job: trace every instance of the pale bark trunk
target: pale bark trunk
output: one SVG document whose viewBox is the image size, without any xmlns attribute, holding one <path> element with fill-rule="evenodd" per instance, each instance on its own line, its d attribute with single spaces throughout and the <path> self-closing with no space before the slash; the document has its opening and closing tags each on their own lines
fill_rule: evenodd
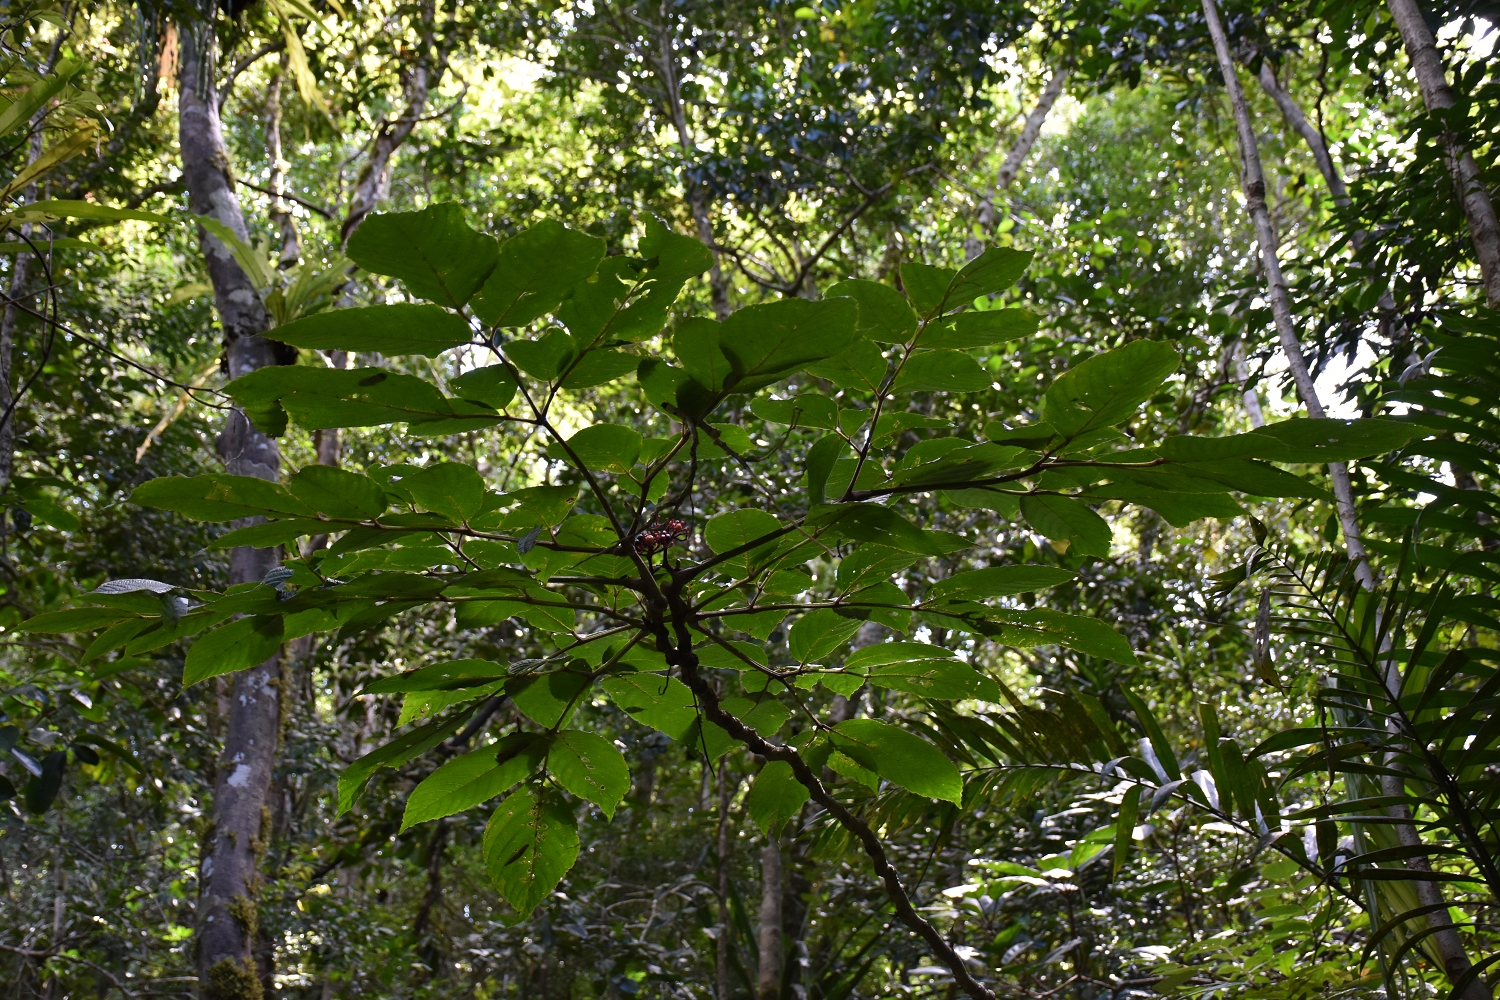
<svg viewBox="0 0 1500 1000">
<path fill-rule="evenodd" d="M 1278 334 L 1299 391 L 1311 417 L 1324 415 L 1293 325 L 1288 297 L 1277 254 L 1277 242 L 1265 200 L 1265 181 L 1248 107 L 1239 82 L 1215 0 L 1203 0 L 1203 9 L 1235 116 L 1242 158 L 1245 196 L 1255 224 Z M 1356 576 L 1366 589 L 1373 589 L 1374 582 L 1364 545 L 1360 542 L 1347 465 L 1330 462 L 1329 468 L 1348 554 L 1355 564 Z M 1432 936 L 1450 978 L 1459 975 L 1471 966 L 1461 940 L 1453 929 L 1440 929 L 1450 922 L 1445 910 L 1428 916 L 1434 931 Z M 1392 809 L 1392 817 L 1408 821 L 1397 825 L 1398 834 L 1413 844 L 1421 842 L 1404 805 Z M 1419 898 L 1430 897 L 1434 903 L 1444 899 L 1438 884 L 1413 880 Z M 1464 992 L 1465 1000 L 1488 1000 L 1488 990 L 1477 983 Z M 1408 860 L 1408 867 L 1419 873 L 1427 863 L 1424 858 Z M 1393 8 L 1407 0 L 1391 0 Z M 1394 690 L 1399 693 L 1399 680 Z"/>
<path fill-rule="evenodd" d="M 1500 227 L 1490 195 L 1483 183 L 1475 160 L 1465 147 L 1462 135 L 1446 130 L 1442 140 L 1450 173 L 1463 209 L 1481 273 L 1487 303 L 1492 308 L 1500 308 Z M 1456 102 L 1446 76 L 1433 34 L 1415 0 L 1388 0 L 1388 5 L 1402 38 L 1428 112 L 1441 113 L 1453 108 Z"/>
<path fill-rule="evenodd" d="M 1241 156 L 1243 190 L 1256 232 L 1267 288 L 1280 344 L 1299 393 L 1310 417 L 1323 418 L 1325 414 L 1295 328 L 1287 288 L 1278 258 L 1278 242 L 1266 201 L 1266 185 L 1248 105 L 1236 74 L 1235 65 L 1214 0 L 1203 0 L 1205 15 L 1235 119 Z M 1346 550 L 1362 585 L 1369 589 L 1374 582 L 1364 545 L 1361 541 L 1348 469 L 1343 462 L 1328 463 Z"/>
<path fill-rule="evenodd" d="M 198 953 L 200 993 L 207 1000 L 259 998 L 262 990 L 252 951 L 257 922 L 258 865 L 266 836 L 267 797 L 280 736 L 281 706 L 281 654 L 233 676 L 222 755 L 217 766 L 211 825 L 202 845 L 198 913 Z M 186 26 L 181 29 L 179 137 L 191 211 L 214 217 L 244 239 L 247 229 L 234 190 L 213 91 L 213 32 L 210 26 Z M 230 378 L 276 363 L 274 345 L 263 337 L 269 319 L 253 285 L 224 246 L 200 227 L 199 235 L 223 330 Z M 280 476 L 278 443 L 255 428 L 240 410 L 233 410 L 216 444 L 229 473 L 274 481 Z M 230 583 L 258 582 L 278 562 L 277 549 L 232 549 Z"/>
<path fill-rule="evenodd" d="M 993 201 L 997 194 L 1007 190 L 1014 181 L 1039 136 L 1046 119 L 1065 87 L 1069 71 L 1065 68 L 1058 68 L 1048 81 L 1023 126 L 1021 134 L 1010 148 L 997 173 L 995 186 L 981 202 L 977 220 L 987 238 L 1000 219 Z M 984 252 L 984 241 L 972 233 L 965 243 L 966 256 L 971 259 Z"/>
<path fill-rule="evenodd" d="M 731 927 L 730 900 L 730 888 L 732 832 L 730 813 L 733 795 L 727 764 L 727 756 L 719 759 L 717 852 L 718 856 L 716 893 L 717 897 L 718 918 L 716 944 L 716 1000 L 730 1000 L 729 963 L 729 951 Z"/>
<path fill-rule="evenodd" d="M 1266 93 L 1272 98 L 1288 123 L 1306 142 L 1336 204 L 1342 206 L 1350 203 L 1346 185 L 1331 157 L 1325 141 L 1319 130 L 1310 123 L 1300 107 L 1278 81 L 1269 59 L 1262 58 L 1258 79 Z"/>
<path fill-rule="evenodd" d="M 0 471 L 0 491 L 6 489 L 13 475 L 14 453 L 14 430 L 17 419 L 16 409 L 17 405 L 12 384 L 15 333 L 21 312 L 20 305 L 28 296 L 24 293 L 29 279 L 31 254 L 16 254 L 13 261 L 5 308 L 0 321 L 0 422 Z M 30 121 L 31 133 L 28 144 L 28 165 L 40 157 L 43 150 L 42 124 L 45 111 L 39 111 Z M 34 183 L 23 188 L 22 201 L 29 204 L 37 200 L 37 189 Z M 21 228 L 22 235 L 31 236 L 33 226 L 26 222 Z"/>
<path fill-rule="evenodd" d="M 1242 387 L 1242 397 L 1246 411 L 1252 427 L 1259 428 L 1265 424 L 1261 401 L 1257 389 L 1249 384 L 1250 376 L 1245 357 L 1243 341 L 1236 341 L 1233 351 L 1233 361 L 1236 378 Z"/>
<path fill-rule="evenodd" d="M 406 106 L 396 120 L 381 124 L 372 142 L 370 154 L 355 183 L 346 217 L 341 228 L 341 243 L 346 246 L 350 237 L 364 220 L 389 194 L 391 160 L 395 152 L 410 135 L 426 110 L 431 88 L 441 79 L 442 67 L 430 68 L 428 61 L 432 51 L 429 41 L 424 44 L 425 56 L 403 74 L 403 94 Z"/>
<path fill-rule="evenodd" d="M 784 879 L 779 834 L 772 833 L 761 853 L 762 895 L 759 913 L 759 959 L 757 1000 L 781 1000 Z"/>
<path fill-rule="evenodd" d="M 301 252 L 300 236 L 284 196 L 289 163 L 284 159 L 281 132 L 282 111 L 281 102 L 284 74 L 278 71 L 272 77 L 267 87 L 266 110 L 267 153 L 270 166 L 269 188 L 272 193 L 268 216 L 280 234 L 281 244 L 278 266 L 282 269 L 289 269 L 299 263 Z"/>
</svg>

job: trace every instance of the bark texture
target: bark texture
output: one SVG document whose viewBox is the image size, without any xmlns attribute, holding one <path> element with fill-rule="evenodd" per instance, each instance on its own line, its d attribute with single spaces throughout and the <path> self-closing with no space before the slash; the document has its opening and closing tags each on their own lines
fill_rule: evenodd
<svg viewBox="0 0 1500 1000">
<path fill-rule="evenodd" d="M 1214 0 L 1203 0 L 1205 15 L 1235 119 L 1241 157 L 1243 190 L 1256 233 L 1267 289 L 1280 344 L 1299 394 L 1310 417 L 1321 418 L 1326 415 L 1304 356 L 1291 311 L 1287 286 L 1279 263 L 1278 241 L 1266 200 L 1266 182 L 1248 106 L 1235 69 L 1236 65 Z M 1361 540 L 1347 465 L 1341 462 L 1328 464 L 1345 546 L 1361 584 L 1370 589 L 1374 582 L 1365 548 Z"/>
<path fill-rule="evenodd" d="M 268 160 L 271 166 L 270 180 L 271 202 L 268 212 L 269 219 L 278 231 L 281 241 L 278 265 L 281 269 L 291 268 L 299 262 L 301 253 L 300 237 L 285 197 L 286 176 L 290 164 L 284 159 L 281 132 L 282 111 L 281 100 L 285 73 L 276 72 L 267 85 L 266 106 L 266 127 Z"/>
<path fill-rule="evenodd" d="M 758 943 L 759 963 L 757 982 L 757 1000 L 781 1000 L 784 879 L 782 849 L 778 835 L 771 835 L 761 853 L 762 895 L 759 913 Z"/>
<path fill-rule="evenodd" d="M 389 194 L 391 160 L 395 152 L 409 136 L 426 111 L 430 90 L 441 79 L 442 71 L 440 65 L 435 71 L 424 56 L 403 72 L 403 96 L 405 106 L 401 114 L 392 121 L 383 123 L 377 128 L 366 163 L 357 177 L 351 197 L 348 212 L 341 228 L 341 243 L 346 246 L 351 235 L 365 219 Z M 431 53 L 431 42 L 425 42 L 424 51 Z"/>
<path fill-rule="evenodd" d="M 258 916 L 259 861 L 269 833 L 268 794 L 281 731 L 281 659 L 279 654 L 232 677 L 223 748 L 217 771 L 211 821 L 201 844 L 200 892 L 197 921 L 200 994 L 207 1000 L 254 1000 L 263 994 L 253 955 Z M 213 91 L 213 31 L 202 25 L 180 28 L 179 139 L 191 211 L 213 217 L 244 239 L 247 230 L 234 189 Z M 199 236 L 225 338 L 225 363 L 231 379 L 278 362 L 274 344 L 263 336 L 268 326 L 267 314 L 253 285 L 223 244 L 200 227 Z M 232 411 L 216 443 L 227 472 L 274 481 L 280 476 L 278 442 L 258 431 L 238 408 Z M 230 583 L 258 582 L 279 562 L 277 550 L 240 547 L 231 553 Z"/>
<path fill-rule="evenodd" d="M 730 853 L 732 845 L 732 828 L 729 815 L 734 792 L 727 766 L 727 757 L 721 757 L 718 764 L 718 815 L 717 848 L 718 857 L 716 890 L 718 915 L 716 943 L 716 1000 L 731 1000 L 729 950 L 731 926 L 730 899 Z"/>
<path fill-rule="evenodd" d="M 1323 136 L 1309 121 L 1299 106 L 1278 80 L 1270 60 L 1262 58 L 1258 77 L 1261 87 L 1273 100 L 1290 126 L 1307 144 L 1336 204 L 1342 206 L 1348 204 L 1349 199 L 1346 185 L 1332 159 Z"/>
<path fill-rule="evenodd" d="M 1479 169 L 1460 134 L 1450 129 L 1443 133 L 1442 140 L 1448 167 L 1465 215 L 1470 236 L 1480 268 L 1487 304 L 1492 308 L 1500 308 L 1500 227 L 1490 195 L 1482 181 Z M 1455 108 L 1456 101 L 1448 82 L 1435 39 L 1418 4 L 1413 0 L 1387 0 L 1397 26 L 1428 112 L 1439 114 Z"/>
<path fill-rule="evenodd" d="M 1069 71 L 1065 68 L 1059 68 L 1051 76 L 1026 120 L 1020 135 L 1010 148 L 998 171 L 994 188 L 981 201 L 977 220 L 987 238 L 1000 219 L 994 202 L 997 193 L 1009 190 L 1039 136 L 1046 119 L 1065 87 Z M 984 251 L 984 240 L 972 233 L 966 240 L 966 256 L 972 260 Z"/>
</svg>

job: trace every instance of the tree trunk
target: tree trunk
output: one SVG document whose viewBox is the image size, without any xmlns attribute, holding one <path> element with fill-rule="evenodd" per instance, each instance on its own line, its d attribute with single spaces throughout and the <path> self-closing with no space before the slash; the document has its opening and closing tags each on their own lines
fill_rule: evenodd
<svg viewBox="0 0 1500 1000">
<path fill-rule="evenodd" d="M 431 38 L 424 40 L 424 52 L 414 65 L 403 73 L 403 93 L 405 108 L 394 121 L 383 123 L 377 128 L 368 159 L 357 178 L 351 195 L 349 209 L 341 228 L 341 243 L 346 246 L 350 237 L 363 221 L 389 194 L 391 160 L 395 152 L 409 136 L 426 111 L 430 90 L 442 79 L 443 67 L 440 61 L 434 69 L 428 62 L 432 57 Z M 430 26 L 431 20 L 430 6 L 425 15 Z"/>
<path fill-rule="evenodd" d="M 1450 173 L 1463 209 L 1481 273 L 1487 303 L 1492 308 L 1500 308 L 1500 228 L 1489 192 L 1483 184 L 1478 166 L 1460 134 L 1450 130 L 1443 133 L 1442 140 Z M 1452 109 L 1456 103 L 1431 31 L 1418 4 L 1413 0 L 1388 0 L 1388 5 L 1401 35 L 1428 112 L 1439 115 Z"/>
<path fill-rule="evenodd" d="M 1239 81 L 1215 0 L 1203 0 L 1203 8 L 1235 119 L 1241 153 L 1243 190 L 1255 228 L 1278 337 L 1296 386 L 1309 415 L 1321 419 L 1325 413 L 1304 356 L 1293 320 L 1287 288 L 1279 263 L 1278 242 L 1266 202 L 1266 185 L 1248 105 Z M 1365 548 L 1360 537 L 1348 468 L 1343 462 L 1328 464 L 1346 549 L 1362 585 L 1369 589 L 1374 583 Z"/>
<path fill-rule="evenodd" d="M 782 958 L 782 934 L 784 883 L 781 847 L 778 834 L 772 834 L 761 852 L 762 896 L 759 914 L 759 959 L 757 1000 L 781 1000 Z"/>
<path fill-rule="evenodd" d="M 1245 357 L 1243 339 L 1236 341 L 1233 350 L 1233 363 L 1235 376 L 1242 388 L 1242 398 L 1251 425 L 1255 428 L 1264 427 L 1265 421 L 1258 390 L 1250 384 L 1250 376 Z"/>
<path fill-rule="evenodd" d="M 978 214 L 978 223 L 987 238 L 999 220 L 994 201 L 997 194 L 1007 190 L 1013 183 L 1036 141 L 1046 119 L 1065 87 L 1068 75 L 1067 68 L 1058 68 L 1052 75 L 1027 118 L 1020 135 L 1011 147 L 998 171 L 994 188 L 981 201 Z M 972 259 L 985 251 L 984 242 L 977 234 L 971 234 L 965 241 L 966 258 Z"/>
<path fill-rule="evenodd" d="M 270 166 L 270 178 L 271 203 L 267 215 L 280 234 L 281 244 L 278 265 L 281 269 L 288 269 L 299 263 L 301 252 L 300 237 L 294 220 L 284 197 L 287 171 L 290 164 L 284 159 L 281 134 L 282 107 L 281 100 L 284 71 L 274 73 L 267 87 L 266 112 L 267 153 Z M 286 63 L 283 55 L 283 71 Z"/>
<path fill-rule="evenodd" d="M 29 279 L 31 255 L 22 253 L 14 256 L 4 312 L 0 319 L 0 492 L 7 488 L 13 474 L 14 452 L 14 430 L 17 419 L 17 404 L 12 383 L 15 333 L 21 312 L 20 305 L 28 297 L 24 292 Z M 42 124 L 45 114 L 44 110 L 34 115 L 30 123 L 31 132 L 28 145 L 28 165 L 40 157 L 43 149 Z M 37 200 L 37 189 L 34 183 L 23 188 L 22 201 L 29 204 Z M 33 228 L 29 222 L 21 226 L 22 236 L 30 236 Z"/>
<path fill-rule="evenodd" d="M 730 899 L 730 855 L 732 840 L 730 813 L 734 790 L 730 783 L 727 756 L 719 759 L 719 800 L 717 842 L 718 863 L 716 888 L 718 915 L 716 943 L 716 1000 L 730 1000 L 729 965 L 729 950 L 731 926 Z"/>
<path fill-rule="evenodd" d="M 266 841 L 267 798 L 281 729 L 281 659 L 279 654 L 233 677 L 223 748 L 216 775 L 211 824 L 202 843 L 197 932 L 200 993 L 207 1000 L 242 1000 L 263 996 L 252 951 L 257 925 L 258 862 Z M 191 211 L 212 216 L 244 239 L 247 230 L 234 189 L 213 91 L 214 32 L 210 24 L 180 27 L 179 139 Z M 200 227 L 198 233 L 224 334 L 228 373 L 232 379 L 277 362 L 274 345 L 263 337 L 269 320 L 256 290 L 225 246 Z M 228 472 L 274 481 L 280 476 L 278 443 L 257 430 L 239 409 L 233 409 L 216 443 Z M 230 583 L 259 582 L 278 562 L 277 550 L 240 547 L 231 552 Z"/>
<path fill-rule="evenodd" d="M 1350 203 L 1346 185 L 1332 159 L 1322 135 L 1308 120 L 1300 108 L 1279 82 L 1269 59 L 1262 58 L 1258 77 L 1263 89 L 1275 102 L 1288 123 L 1306 142 L 1336 204 L 1343 206 Z"/>
</svg>

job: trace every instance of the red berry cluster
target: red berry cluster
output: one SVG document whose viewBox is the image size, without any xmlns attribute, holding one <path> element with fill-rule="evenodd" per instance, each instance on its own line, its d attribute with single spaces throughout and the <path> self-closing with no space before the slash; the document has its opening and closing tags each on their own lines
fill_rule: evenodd
<svg viewBox="0 0 1500 1000">
<path fill-rule="evenodd" d="M 690 537 L 690 529 L 687 521 L 676 518 L 672 518 L 664 521 L 654 520 L 635 536 L 633 544 L 636 552 L 647 556 L 667 550 L 675 543 L 685 541 Z"/>
</svg>

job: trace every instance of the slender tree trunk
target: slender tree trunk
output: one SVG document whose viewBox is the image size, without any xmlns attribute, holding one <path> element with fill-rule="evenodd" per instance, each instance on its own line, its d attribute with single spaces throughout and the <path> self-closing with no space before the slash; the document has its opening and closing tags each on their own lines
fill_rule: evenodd
<svg viewBox="0 0 1500 1000">
<path fill-rule="evenodd" d="M 278 266 L 282 269 L 289 269 L 299 262 L 301 254 L 300 236 L 284 196 L 289 163 L 284 159 L 281 134 L 282 109 L 281 103 L 286 57 L 282 56 L 282 70 L 274 73 L 267 87 L 266 106 L 267 152 L 271 170 L 269 188 L 272 193 L 268 216 L 280 233 L 281 243 Z"/>
<path fill-rule="evenodd" d="M 734 788 L 731 784 L 727 756 L 719 759 L 717 851 L 718 855 L 716 892 L 718 912 L 716 944 L 716 1000 L 730 1000 L 729 966 L 731 922 L 730 905 L 730 889 L 732 834 L 730 814 Z"/>
<path fill-rule="evenodd" d="M 759 959 L 757 1000 L 781 1000 L 784 881 L 782 849 L 778 833 L 769 836 L 761 854 L 762 896 L 759 914 Z"/>
<path fill-rule="evenodd" d="M 1500 227 L 1490 195 L 1483 183 L 1478 166 L 1459 132 L 1445 129 L 1442 140 L 1450 173 L 1463 209 L 1481 273 L 1487 303 L 1492 308 L 1500 308 Z M 1448 82 L 1435 39 L 1416 0 L 1388 0 L 1388 5 L 1400 33 L 1428 112 L 1440 114 L 1454 108 L 1456 101 Z"/>
<path fill-rule="evenodd" d="M 1235 118 L 1241 155 L 1243 190 L 1255 228 L 1278 337 L 1300 396 L 1310 416 L 1320 419 L 1326 415 L 1304 356 L 1295 327 L 1287 289 L 1278 258 L 1278 241 L 1266 202 L 1266 185 L 1248 105 L 1239 81 L 1215 0 L 1203 0 L 1203 7 Z M 1361 540 L 1347 464 L 1338 461 L 1328 465 L 1346 549 L 1362 585 L 1370 589 L 1374 582 L 1364 545 Z"/>
<path fill-rule="evenodd" d="M 426 111 L 431 89 L 441 80 L 444 68 L 442 62 L 434 59 L 432 41 L 424 38 L 422 57 L 403 73 L 403 98 L 406 106 L 397 118 L 378 127 L 367 161 L 356 179 L 347 214 L 341 228 L 341 243 L 346 246 L 350 237 L 364 220 L 389 194 L 391 160 L 396 151 L 410 135 Z M 430 4 L 425 14 L 429 27 L 432 19 Z"/>
<path fill-rule="evenodd" d="M 22 253 L 14 256 L 3 315 L 0 319 L 0 421 L 0 492 L 6 489 L 13 475 L 14 453 L 14 430 L 17 418 L 13 381 L 13 365 L 15 334 L 21 312 L 20 306 L 29 296 L 25 295 L 30 273 L 31 255 Z M 45 110 L 34 115 L 30 123 L 31 132 L 28 144 L 28 165 L 40 157 L 43 149 L 42 124 Z M 34 183 L 23 188 L 22 201 L 28 204 L 37 200 L 37 189 Z M 24 222 L 20 232 L 25 236 L 31 236 L 33 225 Z"/>
<path fill-rule="evenodd" d="M 1265 183 L 1247 103 L 1241 90 L 1215 0 L 1203 0 L 1205 15 L 1234 112 L 1241 150 L 1245 196 L 1255 224 L 1279 337 L 1308 413 L 1317 418 L 1324 414 L 1293 327 L 1290 306 L 1277 255 L 1277 242 L 1265 201 Z M 1360 540 L 1347 467 L 1342 463 L 1330 463 L 1329 467 L 1347 550 L 1362 586 L 1373 589 L 1373 576 L 1363 544 Z M 1471 964 L 1456 930 L 1443 927 L 1451 921 L 1445 910 L 1428 916 L 1434 931 L 1432 937 L 1450 978 L 1456 980 Z M 1411 847 L 1422 842 L 1404 804 L 1390 810 L 1399 834 Z M 1442 891 L 1437 883 L 1413 880 L 1419 899 L 1442 902 Z M 1476 981 L 1464 994 L 1465 1000 L 1489 1000 L 1489 991 Z M 1397 778 L 1384 782 L 1386 795 L 1402 794 L 1404 782 Z M 1426 865 L 1426 858 L 1409 859 L 1408 867 L 1420 873 Z M 1399 697 L 1399 676 L 1387 680 L 1393 684 L 1394 697 Z M 1406 0 L 1390 0 L 1393 8 Z"/>
<path fill-rule="evenodd" d="M 663 3 L 658 28 L 658 51 L 656 60 L 681 150 L 685 158 L 695 157 L 697 150 L 688 128 L 681 98 L 675 49 L 668 24 L 668 9 Z M 700 240 L 712 249 L 713 261 L 710 271 L 710 288 L 712 304 L 718 321 L 726 319 L 731 310 L 728 293 L 728 280 L 723 270 L 714 237 L 708 202 L 708 193 L 703 185 L 685 176 L 683 182 L 687 192 L 687 199 Z"/>
<path fill-rule="evenodd" d="M 1271 97 L 1292 129 L 1298 133 L 1307 144 L 1336 204 L 1342 206 L 1348 204 L 1349 198 L 1346 185 L 1332 159 L 1322 134 L 1310 123 L 1300 107 L 1279 82 L 1269 59 L 1262 58 L 1258 78 L 1264 91 Z"/>
<path fill-rule="evenodd" d="M 1250 374 L 1246 363 L 1243 339 L 1236 341 L 1233 351 L 1233 361 L 1235 376 L 1242 388 L 1242 397 L 1246 411 L 1252 427 L 1258 428 L 1264 426 L 1265 421 L 1258 390 L 1250 384 Z"/>
<path fill-rule="evenodd" d="M 222 753 L 216 773 L 211 825 L 204 837 L 199 881 L 198 950 L 200 993 L 207 1000 L 254 1000 L 263 994 L 252 952 L 258 921 L 257 894 L 259 860 L 267 838 L 267 798 L 280 735 L 281 707 L 281 659 L 279 654 L 233 677 Z M 191 211 L 212 216 L 244 239 L 247 229 L 235 193 L 215 101 L 213 65 L 214 33 L 211 25 L 180 26 L 179 139 Z M 231 379 L 277 362 L 274 345 L 263 336 L 268 327 L 267 315 L 254 286 L 222 243 L 199 227 L 199 240 L 214 289 Z M 255 428 L 240 410 L 232 410 L 216 444 L 229 473 L 274 481 L 280 476 L 278 443 Z M 231 551 L 230 583 L 258 582 L 279 562 L 277 550 L 240 547 Z"/>
<path fill-rule="evenodd" d="M 1008 152 L 997 173 L 995 185 L 986 197 L 981 200 L 977 220 L 987 239 L 1000 219 L 993 201 L 999 192 L 1006 191 L 1011 186 L 1039 136 L 1046 119 L 1065 87 L 1068 76 L 1068 69 L 1060 67 L 1051 76 L 1026 120 L 1021 133 Z M 983 252 L 985 240 L 972 233 L 966 240 L 965 249 L 967 258 L 972 259 Z"/>
</svg>

